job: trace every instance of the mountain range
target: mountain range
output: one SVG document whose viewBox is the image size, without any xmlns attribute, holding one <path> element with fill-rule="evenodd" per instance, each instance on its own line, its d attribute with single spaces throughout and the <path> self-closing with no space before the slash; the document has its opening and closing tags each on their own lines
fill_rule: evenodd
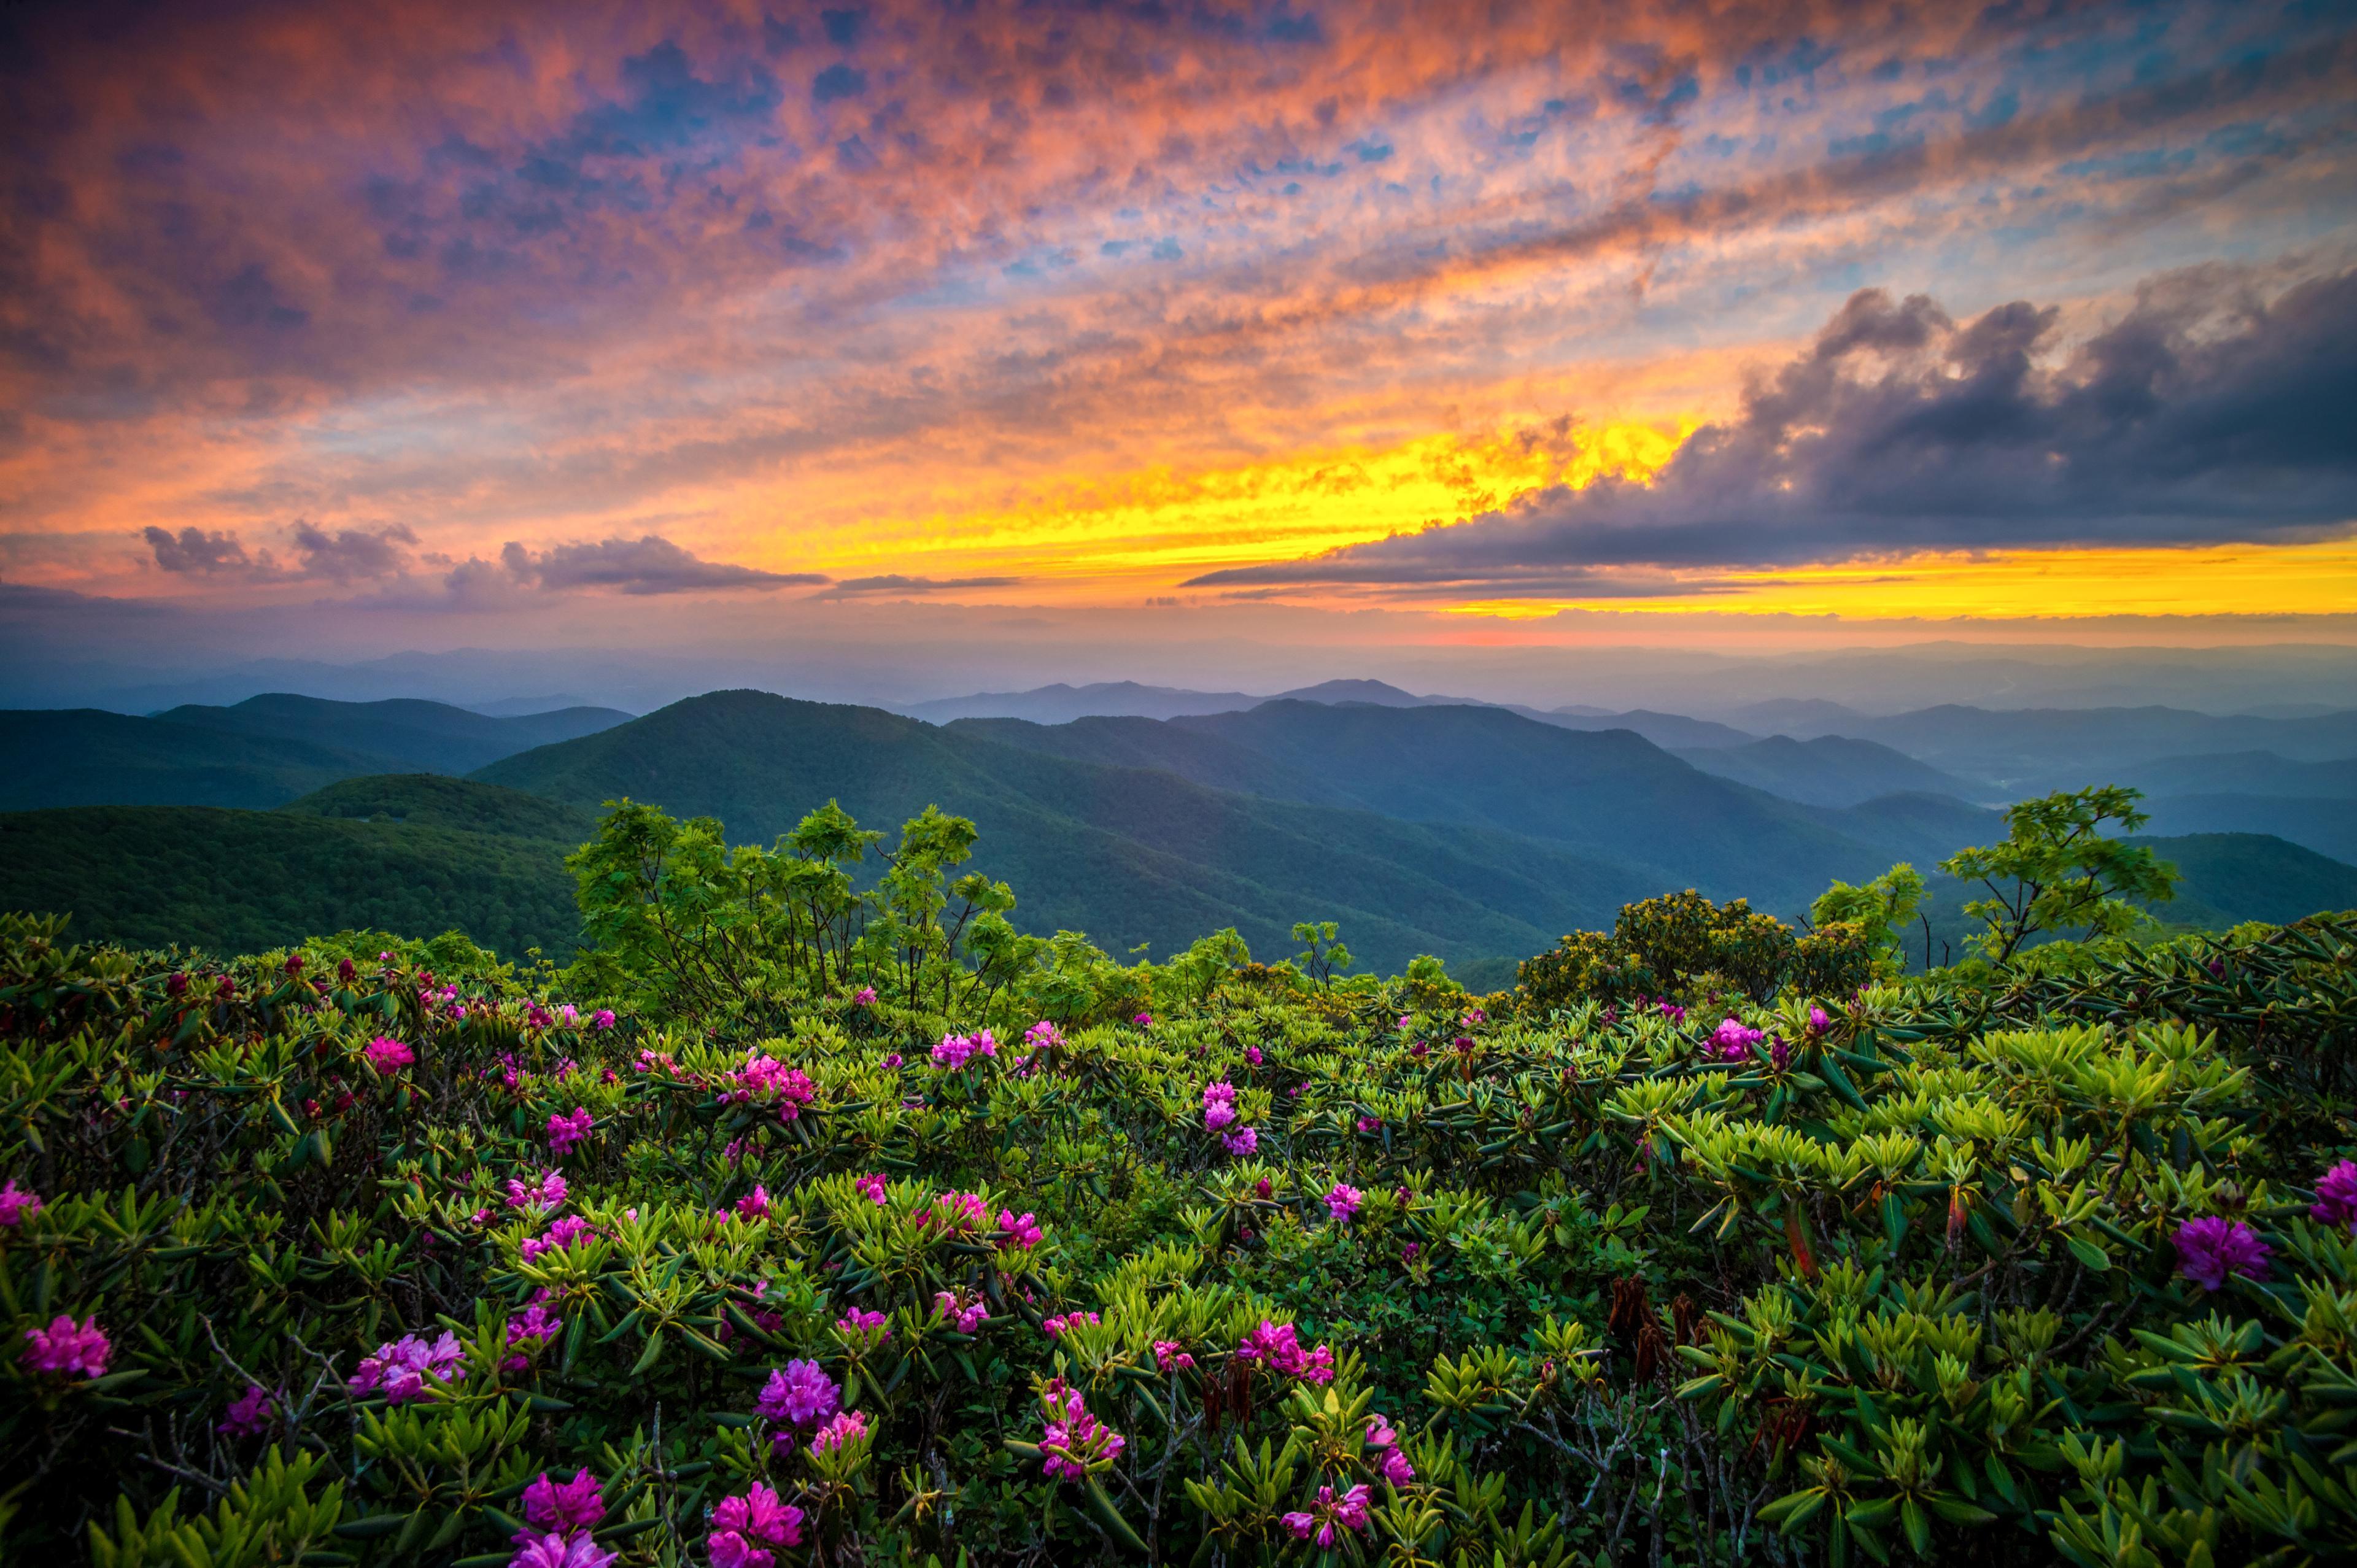
<svg viewBox="0 0 2357 1568">
<path fill-rule="evenodd" d="M 139 940 L 268 945 L 263 934 L 365 923 L 427 932 L 455 922 L 482 940 L 562 950 L 575 933 L 563 854 L 590 833 L 601 803 L 624 795 L 723 822 L 734 842 L 767 843 L 829 798 L 888 832 L 931 803 L 974 819 L 982 832 L 974 866 L 1013 886 L 1026 929 L 1083 930 L 1111 950 L 1171 948 L 1232 924 L 1264 955 L 1284 952 L 1293 920 L 1334 918 L 1362 959 L 1389 971 L 1426 951 L 1493 983 L 1566 929 L 1605 926 L 1626 900 L 1686 886 L 1792 915 L 1835 877 L 1858 880 L 1903 857 L 1925 867 L 1961 845 L 2002 836 L 1998 812 L 1964 798 L 1969 782 L 1879 742 L 1842 736 L 1749 737 L 1671 750 L 1600 714 L 1549 715 L 1400 693 L 1382 703 L 1357 682 L 1198 714 L 1089 716 L 1053 725 L 997 716 L 932 725 L 877 709 L 809 703 L 748 691 L 709 693 L 635 719 L 608 709 L 493 717 L 427 703 L 335 703 L 283 696 L 137 719 L 85 712 L 0 714 L 0 734 L 19 752 L 6 806 L 87 805 L 0 817 L 0 908 L 74 908 L 85 928 Z M 2267 836 L 2226 832 L 2202 841 L 2198 881 L 2170 913 L 2214 924 L 2309 897 L 2357 904 L 2357 870 Z M 2265 776 L 2263 765 L 2179 759 L 2189 781 L 2234 783 Z M 2271 800 L 2280 811 L 2311 798 L 2212 795 L 2187 800 Z M 279 807 L 274 811 L 192 810 L 206 803 Z"/>
</svg>

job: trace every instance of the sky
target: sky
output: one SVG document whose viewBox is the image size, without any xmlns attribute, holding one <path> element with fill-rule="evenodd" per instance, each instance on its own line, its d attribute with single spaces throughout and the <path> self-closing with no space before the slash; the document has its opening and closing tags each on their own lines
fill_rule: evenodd
<svg viewBox="0 0 2357 1568">
<path fill-rule="evenodd" d="M 1161 674 L 1155 648 L 1370 648 L 1793 647 L 1938 639 L 2164 646 L 2357 642 L 2357 8 L 2336 4 L 1857 3 L 910 5 L 110 4 L 11 7 L 0 35 L 0 647 L 55 659 L 379 655 L 406 649 L 962 647 L 1087 679 Z M 952 666 L 910 695 L 972 688 Z"/>
</svg>

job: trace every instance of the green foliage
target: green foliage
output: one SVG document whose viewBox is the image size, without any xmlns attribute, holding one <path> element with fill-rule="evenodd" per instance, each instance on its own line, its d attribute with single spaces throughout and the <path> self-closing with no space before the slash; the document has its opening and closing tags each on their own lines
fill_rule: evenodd
<svg viewBox="0 0 2357 1568">
<path fill-rule="evenodd" d="M 2104 835 L 2106 824 L 2130 833 L 2148 819 L 2136 805 L 2141 792 L 2119 787 L 2096 787 L 2020 802 L 2006 811 L 2009 837 L 1997 846 L 1967 848 L 1942 863 L 1942 870 L 1959 880 L 1979 883 L 1990 897 L 1965 904 L 1965 913 L 1984 922 L 1986 929 L 1970 940 L 1983 955 L 1999 963 L 2012 957 L 2029 938 L 2043 933 L 2079 929 L 2096 936 L 2120 936 L 2144 917 L 2137 906 L 2169 899 L 2179 878 L 2177 868 L 2158 859 L 2150 847 Z"/>
<path fill-rule="evenodd" d="M 1871 881 L 1857 886 L 1837 880 L 1810 906 L 1809 919 L 1820 930 L 1839 923 L 1855 927 L 1878 973 L 1889 978 L 1905 968 L 1903 950 L 1909 926 L 1922 907 L 1926 892 L 1925 881 L 1910 863 L 1900 862 Z"/>
</svg>

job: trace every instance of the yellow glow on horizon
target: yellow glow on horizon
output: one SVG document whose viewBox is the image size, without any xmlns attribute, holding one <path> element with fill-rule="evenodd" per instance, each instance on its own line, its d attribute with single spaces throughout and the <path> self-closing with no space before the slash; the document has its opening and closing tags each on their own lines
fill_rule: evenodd
<svg viewBox="0 0 2357 1568">
<path fill-rule="evenodd" d="M 1097 478 L 1075 479 L 1018 504 L 881 520 L 795 539 L 795 566 L 846 578 L 901 572 L 942 578 L 1012 575 L 1024 580 L 1005 595 L 1030 601 L 1114 579 L 1144 581 L 1160 591 L 1201 572 L 1320 553 L 1491 510 L 1552 485 L 1582 486 L 1605 477 L 1648 480 L 1701 421 L 1693 416 L 1658 424 L 1632 420 L 1597 425 L 1512 427 L 1475 436 L 1438 435 L 1388 446 L 1350 446 L 1310 451 L 1238 466 L 1189 471 L 1161 467 Z"/>
<path fill-rule="evenodd" d="M 1877 562 L 1715 575 L 1693 592 L 1644 598 L 1470 599 L 1444 607 L 1459 615 L 1520 620 L 1580 608 L 1674 614 L 1694 611 L 1838 617 L 1848 619 L 2084 618 L 2109 616 L 2344 615 L 2357 609 L 2357 538 L 2303 544 L 2058 550 L 1934 554 Z"/>
</svg>

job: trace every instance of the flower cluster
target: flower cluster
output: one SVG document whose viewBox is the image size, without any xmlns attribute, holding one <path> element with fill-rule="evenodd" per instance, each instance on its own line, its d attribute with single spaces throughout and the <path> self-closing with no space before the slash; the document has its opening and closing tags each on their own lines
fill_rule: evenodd
<svg viewBox="0 0 2357 1568">
<path fill-rule="evenodd" d="M 69 1315 L 59 1315 L 44 1329 L 28 1329 L 24 1336 L 29 1343 L 21 1359 L 35 1372 L 93 1379 L 103 1375 L 113 1349 L 109 1337 L 97 1326 L 94 1315 L 79 1324 Z"/>
<path fill-rule="evenodd" d="M 985 1229 L 989 1222 L 987 1206 L 978 1193 L 950 1191 L 938 1194 L 931 1208 L 916 1217 L 920 1228 L 929 1227 L 937 1220 L 952 1233 Z"/>
<path fill-rule="evenodd" d="M 871 1311 L 850 1307 L 837 1319 L 834 1326 L 845 1338 L 860 1340 L 867 1348 L 878 1345 L 890 1337 L 887 1315 L 880 1311 Z"/>
<path fill-rule="evenodd" d="M 802 1109 L 816 1099 L 816 1085 L 803 1071 L 757 1050 L 749 1053 L 744 1065 L 724 1079 L 731 1086 L 718 1096 L 723 1101 L 736 1103 L 759 1103 L 775 1108 L 780 1120 L 791 1121 L 798 1118 Z"/>
<path fill-rule="evenodd" d="M 1006 1245 L 1026 1251 L 1035 1248 L 1043 1238 L 1043 1232 L 1031 1211 L 1017 1216 L 1011 1210 L 1002 1209 L 998 1216 L 998 1230 L 1008 1238 Z"/>
<path fill-rule="evenodd" d="M 258 1385 L 251 1385 L 227 1409 L 224 1418 L 214 1426 L 216 1432 L 232 1438 L 257 1435 L 266 1432 L 276 1411 L 276 1401 L 270 1392 Z"/>
<path fill-rule="evenodd" d="M 888 1179 L 879 1173 L 870 1173 L 856 1178 L 855 1185 L 856 1189 L 877 1206 L 881 1207 L 887 1204 Z"/>
<path fill-rule="evenodd" d="M 816 1361 L 796 1359 L 780 1370 L 773 1370 L 756 1402 L 756 1412 L 779 1425 L 807 1426 L 823 1421 L 840 1407 L 841 1391 Z"/>
<path fill-rule="evenodd" d="M 2179 1259 L 2179 1274 L 2212 1293 L 2223 1288 L 2230 1273 L 2263 1281 L 2266 1276 L 2272 1250 L 2245 1221 L 2205 1215 L 2184 1222 L 2174 1238 Z"/>
<path fill-rule="evenodd" d="M 577 1106 L 569 1117 L 551 1112 L 546 1123 L 547 1139 L 552 1152 L 560 1156 L 588 1137 L 594 1124 L 592 1114 L 587 1108 Z"/>
<path fill-rule="evenodd" d="M 1265 1319 L 1240 1343 L 1234 1358 L 1247 1364 L 1259 1364 L 1280 1375 L 1319 1385 L 1330 1382 L 1333 1375 L 1333 1359 L 1330 1348 L 1322 1345 L 1306 1352 L 1299 1343 L 1296 1327 L 1290 1323 L 1279 1325 Z"/>
<path fill-rule="evenodd" d="M 546 1348 L 562 1327 L 562 1319 L 549 1312 L 544 1303 L 546 1293 L 543 1291 L 522 1312 L 511 1317 L 504 1328 L 504 1342 L 511 1353 L 501 1362 L 502 1369 L 511 1372 L 525 1370 L 532 1358 Z"/>
<path fill-rule="evenodd" d="M 1347 1184 L 1338 1182 L 1323 1197 L 1333 1220 L 1346 1225 L 1354 1219 L 1363 1199 L 1363 1193 L 1359 1189 Z"/>
<path fill-rule="evenodd" d="M 544 1471 L 524 1491 L 522 1498 L 528 1528 L 511 1539 L 517 1551 L 510 1568 L 608 1568 L 618 1554 L 596 1544 L 591 1532 L 605 1512 L 600 1483 L 585 1469 L 579 1469 L 570 1482 L 554 1482 Z"/>
<path fill-rule="evenodd" d="M 364 1049 L 364 1057 L 370 1066 L 381 1073 L 389 1075 L 413 1064 L 415 1059 L 414 1049 L 404 1043 L 388 1036 L 380 1036 L 373 1038 Z"/>
<path fill-rule="evenodd" d="M 595 1238 L 597 1234 L 587 1220 L 576 1216 L 563 1216 L 554 1220 L 544 1235 L 526 1238 L 521 1244 L 520 1252 L 523 1261 L 531 1262 L 549 1252 L 570 1249 L 576 1241 Z"/>
<path fill-rule="evenodd" d="M 510 1177 L 506 1184 L 506 1200 L 511 1207 L 525 1209 L 536 1215 L 545 1215 L 553 1212 L 565 1202 L 568 1190 L 565 1179 L 560 1172 L 543 1172 L 528 1183 L 521 1178 Z"/>
<path fill-rule="evenodd" d="M 1084 1310 L 1075 1310 L 1067 1314 L 1045 1318 L 1041 1324 L 1042 1331 L 1053 1339 L 1068 1329 L 1087 1326 L 1096 1326 L 1102 1321 L 1099 1314 Z"/>
<path fill-rule="evenodd" d="M 952 1071 L 962 1069 L 974 1058 L 996 1058 L 997 1047 L 991 1029 L 984 1028 L 970 1036 L 945 1034 L 931 1050 L 932 1060 L 942 1069 Z"/>
<path fill-rule="evenodd" d="M 1243 1156 L 1254 1153 L 1258 1144 L 1258 1136 L 1255 1127 L 1247 1124 L 1232 1133 L 1222 1134 L 1222 1145 L 1231 1155 Z"/>
<path fill-rule="evenodd" d="M 390 1405 L 400 1405 L 429 1397 L 428 1379 L 442 1382 L 453 1381 L 463 1370 L 463 1348 L 455 1335 L 446 1332 L 430 1344 L 414 1333 L 381 1345 L 373 1354 L 362 1359 L 349 1387 L 355 1392 L 382 1391 Z"/>
<path fill-rule="evenodd" d="M 12 1177 L 0 1191 L 0 1228 L 15 1228 L 38 1216 L 45 1207 L 42 1199 L 37 1193 L 20 1188 Z"/>
<path fill-rule="evenodd" d="M 1399 1445 L 1398 1434 L 1379 1412 L 1371 1418 L 1365 1435 L 1365 1446 L 1373 1456 L 1368 1461 L 1394 1487 L 1404 1487 L 1413 1481 L 1415 1472 Z"/>
<path fill-rule="evenodd" d="M 1207 1085 L 1202 1091 L 1202 1109 L 1207 1130 L 1217 1133 L 1235 1123 L 1240 1116 L 1235 1105 L 1236 1091 L 1233 1086 L 1222 1079 Z"/>
<path fill-rule="evenodd" d="M 783 1503 L 773 1487 L 755 1481 L 745 1495 L 727 1498 L 715 1508 L 705 1546 L 715 1568 L 770 1568 L 774 1561 L 771 1549 L 796 1546 L 802 1542 L 805 1516 L 802 1509 Z"/>
<path fill-rule="evenodd" d="M 936 1316 L 945 1319 L 960 1334 L 974 1335 L 988 1316 L 988 1305 L 978 1294 L 962 1286 L 955 1289 L 937 1292 L 934 1300 Z"/>
<path fill-rule="evenodd" d="M 1733 1062 L 1748 1059 L 1765 1036 L 1763 1031 L 1749 1027 L 1734 1017 L 1728 1015 L 1717 1026 L 1708 1041 L 1712 1052 L 1720 1060 Z"/>
<path fill-rule="evenodd" d="M 1185 1352 L 1178 1341 L 1156 1340 L 1152 1348 L 1157 1369 L 1165 1372 L 1193 1369 L 1195 1362 L 1191 1355 Z"/>
<path fill-rule="evenodd" d="M 1083 1395 L 1055 1378 L 1040 1394 L 1047 1419 L 1039 1444 L 1045 1474 L 1063 1480 L 1083 1479 L 1092 1469 L 1109 1465 L 1125 1450 L 1126 1439 L 1108 1427 L 1086 1409 Z"/>
<path fill-rule="evenodd" d="M 1331 1550 L 1339 1541 L 1338 1526 L 1362 1532 L 1369 1527 L 1371 1513 L 1371 1488 L 1362 1483 L 1354 1485 L 1338 1498 L 1330 1486 L 1321 1486 L 1312 1510 L 1287 1512 L 1281 1520 L 1297 1540 L 1313 1539 L 1321 1550 Z"/>
<path fill-rule="evenodd" d="M 1053 1023 L 1044 1019 L 1037 1022 L 1025 1032 L 1024 1044 L 1033 1051 L 1061 1047 L 1066 1043 L 1065 1038 Z"/>
<path fill-rule="evenodd" d="M 2309 1208 L 2312 1218 L 2323 1224 L 2357 1234 L 2357 1162 L 2343 1160 L 2335 1165 L 2317 1182 L 2318 1202 Z"/>
<path fill-rule="evenodd" d="M 864 1412 L 844 1410 L 824 1423 L 813 1435 L 809 1451 L 815 1456 L 835 1451 L 866 1435 L 868 1423 Z"/>
</svg>

